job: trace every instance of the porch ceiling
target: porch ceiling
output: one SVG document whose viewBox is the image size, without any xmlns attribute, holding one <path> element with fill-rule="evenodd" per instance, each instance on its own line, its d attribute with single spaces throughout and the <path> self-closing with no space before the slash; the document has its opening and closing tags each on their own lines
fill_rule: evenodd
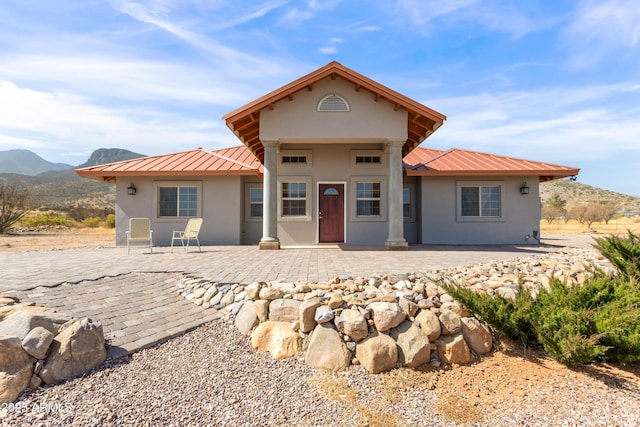
<svg viewBox="0 0 640 427">
<path fill-rule="evenodd" d="M 335 79 L 340 78 L 352 84 L 355 91 L 366 90 L 374 94 L 376 102 L 383 99 L 394 105 L 394 110 L 405 109 L 408 113 L 408 132 L 407 139 L 403 147 L 403 156 L 409 153 L 443 124 L 446 116 L 419 103 L 354 71 L 334 61 L 325 66 L 282 87 L 250 103 L 223 116 L 227 125 L 260 161 L 264 161 L 264 149 L 259 135 L 260 123 L 260 111 L 266 108 L 273 110 L 276 103 L 287 98 L 292 102 L 296 93 L 303 90 L 312 91 L 315 84 L 327 78 Z"/>
</svg>

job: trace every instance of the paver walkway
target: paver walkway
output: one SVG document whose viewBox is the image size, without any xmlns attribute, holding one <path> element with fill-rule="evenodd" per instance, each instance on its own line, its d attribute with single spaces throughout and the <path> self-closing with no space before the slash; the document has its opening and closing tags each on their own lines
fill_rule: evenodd
<svg viewBox="0 0 640 427">
<path fill-rule="evenodd" d="M 375 248 L 335 248 L 285 249 L 278 251 L 260 251 L 254 246 L 211 246 L 187 253 L 180 250 L 170 253 L 168 248 L 154 248 L 153 254 L 142 248 L 135 248 L 129 256 L 125 248 L 93 248 L 53 251 L 12 252 L 0 254 L 0 294 L 16 295 L 23 301 L 30 301 L 81 317 L 99 319 L 111 344 L 110 355 L 116 357 L 139 350 L 218 318 L 217 312 L 212 309 L 205 310 L 187 302 L 175 293 L 175 285 L 183 274 L 219 282 L 248 284 L 257 280 L 313 281 L 362 276 L 377 273 L 403 273 L 438 269 L 551 252 L 566 246 L 588 246 L 592 240 L 589 236 L 548 236 L 541 246 L 411 246 L 409 251 L 398 252 Z"/>
</svg>

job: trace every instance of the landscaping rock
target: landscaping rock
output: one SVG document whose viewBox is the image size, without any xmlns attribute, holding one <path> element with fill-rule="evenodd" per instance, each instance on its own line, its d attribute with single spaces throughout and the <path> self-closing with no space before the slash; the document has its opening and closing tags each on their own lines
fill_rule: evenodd
<svg viewBox="0 0 640 427">
<path fill-rule="evenodd" d="M 244 335 L 249 336 L 254 327 L 255 327 L 259 324 L 259 320 L 254 307 L 254 302 L 248 299 L 242 306 L 236 315 L 234 322 L 237 329 Z"/>
<path fill-rule="evenodd" d="M 269 320 L 274 321 L 294 322 L 299 320 L 299 308 L 302 302 L 292 299 L 275 299 L 269 305 Z"/>
<path fill-rule="evenodd" d="M 266 300 L 256 300 L 258 301 L 254 301 L 254 309 L 260 323 L 264 322 L 268 320 L 269 313 L 269 309 L 270 301 Z"/>
<path fill-rule="evenodd" d="M 356 349 L 355 356 L 368 372 L 374 374 L 385 372 L 392 369 L 396 366 L 398 359 L 398 355 L 396 342 L 390 337 L 384 334 L 379 334 L 370 336 L 356 345 Z"/>
<path fill-rule="evenodd" d="M 283 297 L 284 295 L 284 291 L 278 288 L 269 286 L 270 287 L 264 287 L 260 289 L 259 294 L 259 298 L 263 300 L 268 300 L 270 301 L 278 299 Z"/>
<path fill-rule="evenodd" d="M 461 321 L 459 315 L 449 310 L 444 310 L 440 312 L 438 317 L 441 325 L 441 331 L 442 335 L 451 335 L 459 333 L 461 330 Z"/>
<path fill-rule="evenodd" d="M 338 330 L 349 337 L 352 341 L 360 341 L 368 336 L 368 327 L 366 319 L 360 311 L 351 309 L 347 309 L 342 311 L 340 315 L 335 318 L 334 322 Z"/>
<path fill-rule="evenodd" d="M 320 324 L 329 322 L 334 319 L 335 316 L 333 312 L 329 307 L 325 305 L 318 306 L 315 312 L 314 319 L 316 322 Z"/>
<path fill-rule="evenodd" d="M 430 343 L 428 337 L 419 327 L 408 321 L 404 321 L 397 327 L 390 330 L 389 335 L 396 341 L 398 348 L 398 360 L 401 364 L 410 368 L 416 368 L 429 362 L 430 360 Z"/>
<path fill-rule="evenodd" d="M 313 331 L 310 337 L 308 346 L 305 355 L 305 363 L 312 368 L 322 369 L 335 372 L 347 368 L 351 360 L 352 355 L 338 333 L 329 322 L 323 324 L 318 324 Z"/>
<path fill-rule="evenodd" d="M 439 338 L 441 334 L 441 326 L 440 321 L 438 317 L 435 313 L 430 310 L 426 309 L 427 310 L 421 310 L 419 314 L 416 316 L 416 320 L 423 331 L 427 336 L 430 342 L 433 342 Z"/>
<path fill-rule="evenodd" d="M 251 347 L 260 351 L 268 351 L 274 359 L 284 359 L 297 356 L 302 352 L 302 343 L 300 337 L 289 322 L 282 322 L 266 321 L 258 326 L 251 334 Z"/>
<path fill-rule="evenodd" d="M 40 307 L 9 306 L 4 308 L 13 309 L 12 311 L 5 311 L 6 317 L 0 319 L 0 335 L 11 336 L 20 338 L 20 340 L 24 339 L 31 330 L 37 327 L 41 327 L 51 332 L 56 335 L 65 327 L 67 323 L 73 320 L 73 317 L 67 314 L 57 312 Z"/>
<path fill-rule="evenodd" d="M 55 337 L 50 347 L 50 353 L 39 375 L 45 383 L 50 384 L 86 374 L 106 359 L 106 351 L 102 326 L 99 322 L 86 318 L 74 322 Z"/>
<path fill-rule="evenodd" d="M 320 299 L 316 297 L 312 297 L 303 301 L 302 302 L 299 307 L 299 313 L 300 331 L 306 333 L 307 333 L 313 330 L 317 324 L 315 319 L 315 315 L 316 309 L 322 305 L 322 303 Z"/>
<path fill-rule="evenodd" d="M 437 350 L 438 358 L 442 361 L 452 365 L 455 364 L 461 365 L 471 363 L 473 359 L 468 346 L 461 334 L 456 335 L 443 335 L 437 340 L 435 342 Z"/>
<path fill-rule="evenodd" d="M 28 387 L 33 371 L 33 364 L 29 355 L 21 346 L 21 340 L 16 337 L 0 336 L 0 403 L 6 403 L 13 402 L 23 390 Z"/>
<path fill-rule="evenodd" d="M 45 358 L 50 345 L 53 340 L 55 335 L 48 330 L 42 327 L 36 327 L 30 331 L 22 341 L 22 346 L 25 351 L 37 359 L 43 359 Z"/>
<path fill-rule="evenodd" d="M 373 302 L 368 306 L 371 310 L 373 315 L 374 325 L 378 331 L 383 332 L 388 330 L 397 326 L 405 319 L 406 315 L 402 310 L 398 303 L 382 302 Z"/>
<path fill-rule="evenodd" d="M 491 333 L 488 327 L 480 322 L 476 317 L 463 317 L 461 320 L 463 337 L 467 343 L 476 354 L 483 355 L 491 351 L 493 343 Z"/>
</svg>

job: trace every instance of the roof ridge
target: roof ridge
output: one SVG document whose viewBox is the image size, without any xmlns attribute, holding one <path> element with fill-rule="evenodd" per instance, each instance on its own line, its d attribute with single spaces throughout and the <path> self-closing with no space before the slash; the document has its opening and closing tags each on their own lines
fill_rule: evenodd
<svg viewBox="0 0 640 427">
<path fill-rule="evenodd" d="M 224 160 L 247 168 L 253 170 L 257 170 L 259 169 L 252 166 L 223 155 L 214 151 L 206 149 L 201 148 L 201 150 Z M 226 149 L 239 148 L 243 146 L 238 146 L 236 147 L 230 147 Z"/>
</svg>

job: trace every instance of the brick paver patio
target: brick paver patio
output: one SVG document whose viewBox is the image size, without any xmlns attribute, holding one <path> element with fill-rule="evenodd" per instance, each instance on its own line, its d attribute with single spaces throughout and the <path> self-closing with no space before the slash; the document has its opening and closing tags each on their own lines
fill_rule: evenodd
<svg viewBox="0 0 640 427">
<path fill-rule="evenodd" d="M 91 317 L 100 321 L 111 345 L 110 356 L 117 357 L 150 346 L 220 317 L 216 311 L 195 306 L 176 294 L 175 285 L 183 274 L 219 282 L 248 284 L 257 280 L 315 281 L 368 275 L 432 270 L 551 252 L 566 246 L 588 246 L 592 240 L 590 236 L 549 236 L 542 246 L 411 246 L 409 251 L 397 252 L 376 248 L 294 248 L 277 251 L 260 251 L 254 246 L 204 246 L 202 252 L 169 252 L 169 248 L 155 248 L 152 254 L 142 248 L 135 248 L 129 256 L 125 248 L 93 248 L 53 251 L 10 252 L 0 254 L 0 266 L 3 273 L 0 283 L 0 294 L 18 296 L 23 302 L 29 301 L 80 317 Z"/>
</svg>

